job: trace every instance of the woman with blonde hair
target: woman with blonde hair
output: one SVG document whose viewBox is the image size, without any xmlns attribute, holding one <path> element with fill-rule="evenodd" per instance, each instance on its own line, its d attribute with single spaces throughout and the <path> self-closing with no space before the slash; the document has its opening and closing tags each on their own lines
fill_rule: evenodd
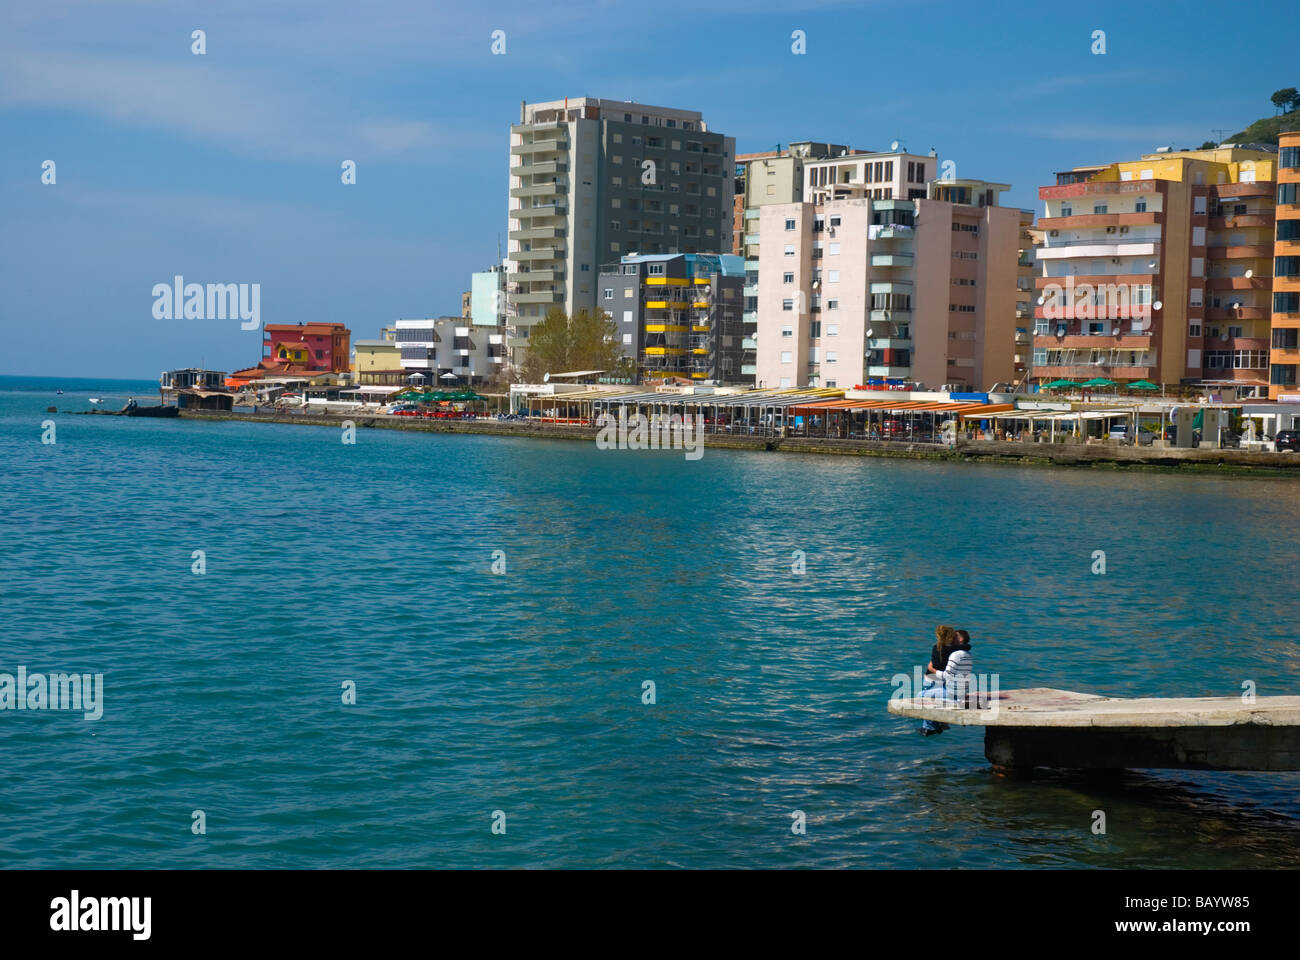
<svg viewBox="0 0 1300 960">
<path fill-rule="evenodd" d="M 969 680 L 973 667 L 969 634 L 964 630 L 957 630 L 941 624 L 936 630 L 937 641 L 920 697 L 939 700 L 964 701 L 969 688 Z M 922 721 L 920 733 L 927 736 L 941 733 L 948 728 L 947 724 L 926 719 Z"/>
</svg>

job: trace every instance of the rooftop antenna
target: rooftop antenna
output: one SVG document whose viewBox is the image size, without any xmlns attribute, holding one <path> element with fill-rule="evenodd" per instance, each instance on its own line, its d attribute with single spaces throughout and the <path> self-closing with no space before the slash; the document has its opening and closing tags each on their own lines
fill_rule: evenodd
<svg viewBox="0 0 1300 960">
<path fill-rule="evenodd" d="M 1211 132 L 1215 135 L 1216 143 L 1222 143 L 1227 134 L 1227 130 L 1222 128 L 1212 128 Z"/>
</svg>

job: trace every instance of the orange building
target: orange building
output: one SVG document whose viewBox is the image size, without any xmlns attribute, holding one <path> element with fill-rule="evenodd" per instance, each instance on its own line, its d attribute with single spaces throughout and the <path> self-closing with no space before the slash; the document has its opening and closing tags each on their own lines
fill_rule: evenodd
<svg viewBox="0 0 1300 960">
<path fill-rule="evenodd" d="M 1297 383 L 1297 372 L 1300 367 L 1300 131 L 1281 134 L 1279 138 L 1274 256 L 1273 297 L 1271 317 L 1270 379 L 1269 394 L 1271 399 L 1300 394 L 1300 387 Z"/>
</svg>

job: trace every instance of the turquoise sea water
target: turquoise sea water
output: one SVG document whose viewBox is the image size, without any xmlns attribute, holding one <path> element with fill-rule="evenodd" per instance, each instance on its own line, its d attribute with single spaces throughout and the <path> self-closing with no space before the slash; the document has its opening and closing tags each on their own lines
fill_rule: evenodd
<svg viewBox="0 0 1300 960">
<path fill-rule="evenodd" d="M 965 465 L 715 451 L 692 463 L 679 453 L 603 451 L 582 443 L 360 431 L 352 447 L 332 428 L 47 415 L 44 408 L 87 409 L 86 396 L 149 396 L 154 385 L 0 379 L 0 670 L 102 672 L 106 690 L 102 720 L 62 712 L 0 711 L 0 867 L 608 867 L 1241 867 L 1300 866 L 1300 775 L 1132 772 L 1110 780 L 1055 773 L 1015 782 L 991 774 L 977 730 L 927 738 L 885 712 L 892 676 L 925 661 L 936 621 L 969 628 L 978 670 L 1000 674 L 1002 688 L 1042 685 L 1121 695 L 1234 695 L 1251 679 L 1261 694 L 1295 693 L 1300 684 L 1293 564 L 1300 482 Z M 1091 574 L 1093 550 L 1106 551 L 1106 575 Z M 40 443 L 44 419 L 56 421 L 57 443 Z M 1092 834 L 1093 810 L 1106 811 L 1107 834 Z M 342 682 L 356 682 L 357 704 L 341 703 Z M 207 835 L 191 833 L 193 811 L 206 813 Z M 206 574 L 191 573 L 194 550 L 206 551 Z M 790 832 L 794 810 L 807 817 L 806 836 Z M 493 551 L 505 551 L 506 574 L 492 575 Z M 655 681 L 657 703 L 642 704 L 644 680 Z M 495 810 L 505 811 L 506 834 L 491 832 Z M 806 573 L 792 573 L 794 551 L 804 551 Z"/>
</svg>

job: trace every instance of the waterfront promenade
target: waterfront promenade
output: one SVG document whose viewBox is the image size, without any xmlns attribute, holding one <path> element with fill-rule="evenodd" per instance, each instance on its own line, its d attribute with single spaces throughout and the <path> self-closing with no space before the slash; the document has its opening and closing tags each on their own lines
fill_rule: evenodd
<svg viewBox="0 0 1300 960">
<path fill-rule="evenodd" d="M 1045 443 L 960 439 L 955 445 L 887 440 L 847 439 L 769 434 L 738 434 L 706 429 L 705 446 L 723 449 L 887 457 L 930 460 L 1131 469 L 1154 469 L 1283 475 L 1300 477 L 1300 454 L 1223 449 L 1124 446 L 1113 442 L 1090 443 L 1075 442 Z M 182 419 L 197 421 L 239 421 L 339 428 L 348 420 L 358 427 L 444 434 L 471 434 L 594 442 L 596 426 L 496 419 L 430 420 L 384 414 L 355 414 L 181 411 Z"/>
</svg>

